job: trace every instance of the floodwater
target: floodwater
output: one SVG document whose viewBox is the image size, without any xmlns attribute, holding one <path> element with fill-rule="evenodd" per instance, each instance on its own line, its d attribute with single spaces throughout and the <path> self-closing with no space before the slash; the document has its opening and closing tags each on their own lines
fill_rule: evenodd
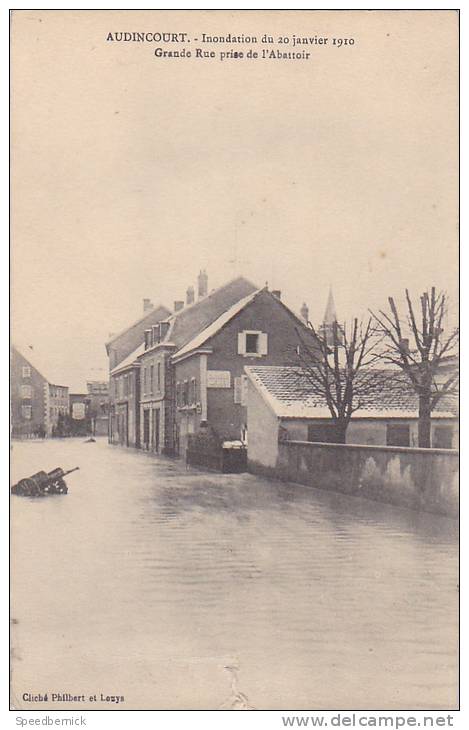
<svg viewBox="0 0 469 730">
<path fill-rule="evenodd" d="M 458 556 L 457 523 L 443 517 L 412 512 L 351 497 L 245 475 L 221 475 L 187 470 L 182 463 L 108 445 L 105 441 L 66 440 L 13 443 L 13 481 L 44 468 L 80 466 L 80 471 L 68 476 L 69 494 L 39 499 L 12 497 L 12 704 L 17 709 L 299 709 L 444 709 L 457 707 Z M 48 702 L 28 700 L 47 693 Z M 81 699 L 62 701 L 66 693 Z"/>
</svg>

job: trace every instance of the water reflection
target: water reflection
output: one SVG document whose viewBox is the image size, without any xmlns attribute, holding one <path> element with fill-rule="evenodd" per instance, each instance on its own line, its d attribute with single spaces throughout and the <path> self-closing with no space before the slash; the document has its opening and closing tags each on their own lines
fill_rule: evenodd
<svg viewBox="0 0 469 730">
<path fill-rule="evenodd" d="M 261 709 L 391 708 L 445 708 L 456 705 L 457 655 L 457 523 L 441 517 L 410 512 L 356 498 L 240 475 L 211 475 L 186 470 L 178 464 L 102 444 L 49 443 L 15 445 L 14 470 L 21 476 L 45 467 L 81 465 L 66 497 L 12 501 L 13 545 L 14 648 L 20 658 L 14 664 L 15 693 L 60 685 L 64 691 L 124 693 L 125 708 L 218 708 L 241 692 L 248 705 Z"/>
</svg>

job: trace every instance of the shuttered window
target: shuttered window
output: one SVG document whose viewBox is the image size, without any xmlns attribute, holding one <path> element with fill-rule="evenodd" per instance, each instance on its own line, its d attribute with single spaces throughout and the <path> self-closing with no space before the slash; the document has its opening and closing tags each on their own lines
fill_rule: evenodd
<svg viewBox="0 0 469 730">
<path fill-rule="evenodd" d="M 247 398 L 248 380 L 246 375 L 242 375 L 242 376 L 234 378 L 234 403 L 239 404 L 243 406 L 247 406 Z"/>
<path fill-rule="evenodd" d="M 237 404 L 241 404 L 242 393 L 241 386 L 241 377 L 235 377 L 234 380 L 234 403 Z"/>
<path fill-rule="evenodd" d="M 239 333 L 238 334 L 238 354 L 248 357 L 259 357 L 268 354 L 268 334 L 260 331 L 244 331 Z"/>
</svg>

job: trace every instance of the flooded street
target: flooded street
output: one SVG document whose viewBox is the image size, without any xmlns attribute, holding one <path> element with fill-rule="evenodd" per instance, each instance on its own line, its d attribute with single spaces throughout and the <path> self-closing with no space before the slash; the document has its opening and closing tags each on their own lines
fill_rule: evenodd
<svg viewBox="0 0 469 730">
<path fill-rule="evenodd" d="M 105 440 L 87 444 L 80 440 L 13 443 L 13 480 L 43 469 L 81 467 L 68 478 L 69 494 L 39 499 L 12 497 L 12 702 L 16 708 L 41 709 L 210 709 L 238 707 L 242 703 L 256 709 L 444 709 L 457 706 L 458 545 L 455 522 L 439 516 L 419 514 L 368 501 L 244 475 L 221 475 L 187 470 L 182 463 L 108 445 Z M 85 697 L 73 703 L 50 701 L 51 692 Z M 23 693 L 49 695 L 48 703 L 24 701 Z M 125 696 L 119 703 L 100 700 L 102 696 Z"/>
</svg>

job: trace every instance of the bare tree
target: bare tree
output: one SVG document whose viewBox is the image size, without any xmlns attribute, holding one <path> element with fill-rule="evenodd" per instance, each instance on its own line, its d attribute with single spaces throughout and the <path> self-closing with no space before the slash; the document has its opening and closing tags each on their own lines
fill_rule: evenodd
<svg viewBox="0 0 469 730">
<path fill-rule="evenodd" d="M 418 442 L 420 447 L 427 448 L 431 447 L 431 414 L 437 404 L 443 396 L 456 393 L 459 380 L 458 368 L 452 367 L 445 373 L 441 370 L 458 354 L 459 334 L 458 327 L 445 333 L 444 326 L 448 310 L 447 295 L 432 287 L 430 291 L 425 291 L 420 297 L 420 311 L 416 311 L 408 290 L 405 290 L 406 298 L 405 316 L 401 319 L 393 297 L 388 298 L 390 313 L 379 310 L 379 315 L 371 313 L 386 344 L 381 356 L 387 363 L 397 366 L 404 375 L 418 396 L 419 407 Z"/>
<path fill-rule="evenodd" d="M 321 327 L 317 331 L 309 321 L 308 326 L 312 333 L 314 345 L 310 344 L 302 332 L 297 328 L 299 343 L 296 353 L 295 360 L 298 367 L 299 388 L 303 387 L 305 395 L 315 395 L 325 402 L 336 427 L 336 439 L 338 443 L 345 443 L 347 428 L 354 413 L 363 406 L 367 396 L 376 392 L 383 377 L 382 371 L 373 367 L 380 357 L 375 353 L 377 342 L 377 332 L 371 317 L 366 323 L 354 318 L 349 327 L 339 325 L 336 321 L 328 328 Z"/>
</svg>

